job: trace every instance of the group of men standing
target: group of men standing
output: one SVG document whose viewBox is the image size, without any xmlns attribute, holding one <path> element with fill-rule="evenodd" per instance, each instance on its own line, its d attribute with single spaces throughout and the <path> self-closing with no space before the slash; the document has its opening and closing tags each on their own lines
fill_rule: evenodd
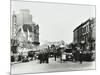
<svg viewBox="0 0 100 75">
<path fill-rule="evenodd" d="M 49 63 L 49 53 L 44 51 L 41 51 L 39 54 L 40 65 L 42 63 Z"/>
<path fill-rule="evenodd" d="M 43 50 L 45 51 L 41 50 L 39 54 L 38 59 L 40 60 L 40 64 L 45 63 L 49 63 L 49 54 L 48 50 Z M 81 51 L 77 51 L 73 52 L 72 60 L 73 59 L 75 61 L 80 61 L 81 65 L 82 64 L 83 58 L 83 54 L 82 49 Z M 54 52 L 54 56 L 55 62 L 57 57 L 57 52 Z M 60 54 L 60 58 L 62 58 L 63 53 L 61 51 Z M 64 56 L 65 61 L 66 59 L 66 57 Z M 61 61 L 62 61 L 62 60 L 61 59 Z"/>
</svg>

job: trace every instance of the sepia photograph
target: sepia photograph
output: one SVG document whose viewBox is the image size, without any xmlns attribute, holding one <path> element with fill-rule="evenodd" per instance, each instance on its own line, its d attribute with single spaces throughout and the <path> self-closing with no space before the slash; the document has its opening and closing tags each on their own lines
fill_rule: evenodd
<svg viewBox="0 0 100 75">
<path fill-rule="evenodd" d="M 10 70 L 11 75 L 22 74 L 32 74 L 36 73 L 55 72 L 65 72 L 72 71 L 91 70 L 95 70 L 96 64 L 96 16 L 96 6 L 94 5 L 76 4 L 58 3 L 48 2 L 28 1 L 22 1 L 24 0 L 19 1 L 15 0 L 11 0 L 11 12 L 10 19 L 11 23 L 10 28 L 10 66 L 11 66 Z"/>
</svg>

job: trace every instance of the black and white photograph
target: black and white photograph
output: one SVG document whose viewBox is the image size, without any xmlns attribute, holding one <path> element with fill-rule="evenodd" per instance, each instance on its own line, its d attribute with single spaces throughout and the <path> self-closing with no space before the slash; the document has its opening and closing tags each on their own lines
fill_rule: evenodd
<svg viewBox="0 0 100 75">
<path fill-rule="evenodd" d="M 10 59 L 11 73 L 12 75 L 19 74 L 32 74 L 36 73 L 55 72 L 64 72 L 71 71 L 90 70 L 95 70 L 96 62 L 96 14 L 96 6 L 94 5 L 76 4 L 58 3 L 48 2 L 28 1 L 22 1 L 24 0 L 19 1 L 15 0 L 11 0 L 11 12 L 10 19 L 11 17 L 10 34 Z"/>
</svg>

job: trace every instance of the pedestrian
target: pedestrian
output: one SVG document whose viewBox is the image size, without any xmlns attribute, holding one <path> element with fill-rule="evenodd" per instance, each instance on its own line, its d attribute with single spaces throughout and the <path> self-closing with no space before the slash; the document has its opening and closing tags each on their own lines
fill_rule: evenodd
<svg viewBox="0 0 100 75">
<path fill-rule="evenodd" d="M 81 50 L 79 56 L 80 56 L 79 59 L 81 65 L 83 61 L 83 54 Z"/>
<path fill-rule="evenodd" d="M 21 61 L 21 55 L 18 56 L 18 61 Z"/>
<path fill-rule="evenodd" d="M 54 58 L 56 62 L 57 55 L 57 51 L 55 47 L 54 52 Z"/>
<path fill-rule="evenodd" d="M 75 62 L 80 61 L 80 51 L 78 49 L 75 53 Z"/>
<path fill-rule="evenodd" d="M 60 49 L 60 60 L 62 64 L 62 53 L 63 53 Z"/>
<path fill-rule="evenodd" d="M 57 54 L 55 52 L 54 54 L 55 62 L 56 60 Z"/>
<path fill-rule="evenodd" d="M 45 56 L 46 63 L 49 63 L 49 56 L 47 52 L 46 51 Z"/>
<path fill-rule="evenodd" d="M 66 53 L 64 51 L 62 54 L 62 61 L 64 61 L 65 63 L 66 59 Z"/>
<path fill-rule="evenodd" d="M 45 55 L 45 51 L 43 51 L 42 54 L 42 63 L 45 63 L 46 59 Z"/>
<path fill-rule="evenodd" d="M 43 59 L 42 52 L 40 52 L 39 55 L 40 64 L 43 63 Z"/>
</svg>

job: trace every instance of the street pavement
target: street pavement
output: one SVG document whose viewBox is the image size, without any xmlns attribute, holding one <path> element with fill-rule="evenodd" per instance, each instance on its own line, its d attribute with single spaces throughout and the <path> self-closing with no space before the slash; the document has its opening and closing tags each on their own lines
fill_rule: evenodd
<svg viewBox="0 0 100 75">
<path fill-rule="evenodd" d="M 81 64 L 78 62 L 73 62 L 69 61 L 63 62 L 61 63 L 59 58 L 58 57 L 56 61 L 55 62 L 54 58 L 50 58 L 49 60 L 49 64 L 43 63 L 44 64 L 39 64 L 39 60 L 35 60 L 28 62 L 23 63 L 13 64 L 11 66 L 11 74 L 20 74 L 24 73 L 25 74 L 30 73 L 34 73 L 49 72 L 55 72 L 68 71 L 73 70 L 71 71 L 82 70 L 91 70 L 95 69 L 95 62 L 94 61 L 92 62 L 84 62 Z"/>
</svg>

